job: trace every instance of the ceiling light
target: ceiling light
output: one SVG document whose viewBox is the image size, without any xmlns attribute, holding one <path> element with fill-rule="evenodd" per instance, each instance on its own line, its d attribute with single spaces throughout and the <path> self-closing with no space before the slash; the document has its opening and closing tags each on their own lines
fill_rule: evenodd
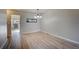
<svg viewBox="0 0 79 59">
<path fill-rule="evenodd" d="M 36 13 L 34 16 L 34 18 L 42 18 L 42 17 L 39 12 L 39 8 L 38 10 L 37 8 Z"/>
</svg>

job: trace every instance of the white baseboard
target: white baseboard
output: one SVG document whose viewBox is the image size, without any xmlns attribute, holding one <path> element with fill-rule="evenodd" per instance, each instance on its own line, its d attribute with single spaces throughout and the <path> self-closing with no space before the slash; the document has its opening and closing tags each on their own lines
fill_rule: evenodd
<svg viewBox="0 0 79 59">
<path fill-rule="evenodd" d="M 43 31 L 41 32 L 48 33 L 50 35 L 60 38 L 73 43 L 78 44 L 79 44 L 79 42 L 66 38 L 62 36 L 51 34 L 53 33 L 49 33 L 45 31 Z"/>
<path fill-rule="evenodd" d="M 22 32 L 22 34 L 30 33 L 39 32 L 41 31 L 39 30 L 35 31 L 33 31 L 27 32 Z"/>
</svg>

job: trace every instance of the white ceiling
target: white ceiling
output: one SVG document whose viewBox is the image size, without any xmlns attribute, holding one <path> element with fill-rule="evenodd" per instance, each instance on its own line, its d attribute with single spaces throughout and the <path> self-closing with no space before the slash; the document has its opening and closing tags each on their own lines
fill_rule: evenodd
<svg viewBox="0 0 79 59">
<path fill-rule="evenodd" d="M 18 9 L 18 11 L 27 12 L 32 13 L 36 13 L 37 9 Z M 39 9 L 39 13 L 45 13 L 49 11 L 49 9 Z"/>
<path fill-rule="evenodd" d="M 63 12 L 68 13 L 79 13 L 79 9 L 39 9 L 39 13 L 43 13 L 41 14 L 48 13 L 59 13 Z M 36 9 L 17 9 L 17 11 L 19 11 L 31 13 L 36 13 Z"/>
<path fill-rule="evenodd" d="M 70 13 L 75 14 L 79 14 L 79 9 L 39 9 L 39 13 L 45 14 L 46 13 L 58 14 L 59 13 Z M 17 11 L 29 13 L 36 13 L 36 9 L 16 9 Z M 4 9 L 0 9 L 0 13 L 6 13 L 6 10 Z"/>
</svg>

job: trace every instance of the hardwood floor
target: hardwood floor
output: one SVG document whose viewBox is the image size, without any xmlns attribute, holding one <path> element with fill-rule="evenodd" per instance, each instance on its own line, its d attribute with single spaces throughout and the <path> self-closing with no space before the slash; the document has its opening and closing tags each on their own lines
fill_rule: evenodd
<svg viewBox="0 0 79 59">
<path fill-rule="evenodd" d="M 71 42 L 66 41 L 63 39 L 58 38 L 50 35 L 46 33 L 41 32 L 38 32 L 34 33 L 27 33 L 22 35 L 21 46 L 21 48 L 25 48 L 36 49 L 75 49 L 79 48 L 79 45 L 76 44 Z"/>
</svg>

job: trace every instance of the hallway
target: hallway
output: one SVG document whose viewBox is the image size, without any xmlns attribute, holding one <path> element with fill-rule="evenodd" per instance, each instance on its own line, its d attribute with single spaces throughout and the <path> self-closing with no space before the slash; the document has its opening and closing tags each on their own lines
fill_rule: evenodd
<svg viewBox="0 0 79 59">
<path fill-rule="evenodd" d="M 72 49 L 73 47 L 73 49 L 77 48 L 75 49 L 79 48 L 79 45 L 66 41 L 63 39 L 62 39 L 55 37 L 43 32 L 36 32 L 34 33 L 30 33 L 26 34 L 28 33 L 22 35 L 22 37 L 21 41 L 22 47 L 20 48 L 25 48 L 38 49 Z"/>
</svg>

